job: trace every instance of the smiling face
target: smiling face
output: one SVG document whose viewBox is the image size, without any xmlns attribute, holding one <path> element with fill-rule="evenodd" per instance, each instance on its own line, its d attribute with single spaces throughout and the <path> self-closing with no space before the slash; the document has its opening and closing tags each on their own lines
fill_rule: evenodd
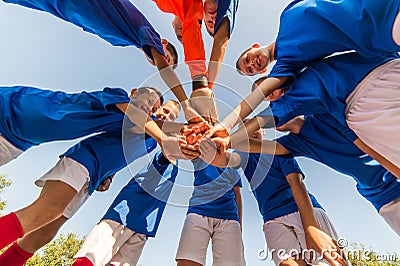
<svg viewBox="0 0 400 266">
<path fill-rule="evenodd" d="M 204 23 L 206 27 L 208 32 L 213 36 L 214 34 L 214 30 L 217 12 L 217 4 L 215 0 L 205 0 L 204 5 Z"/>
<path fill-rule="evenodd" d="M 150 116 L 154 113 L 160 108 L 161 102 L 159 96 L 154 90 L 143 88 L 142 88 L 138 90 L 135 89 L 131 91 L 131 104 Z"/>
<path fill-rule="evenodd" d="M 158 120 L 173 121 L 177 118 L 180 112 L 180 106 L 174 101 L 167 101 L 158 109 L 156 113 L 156 117 Z"/>
<path fill-rule="evenodd" d="M 270 61 L 269 54 L 262 49 L 259 44 L 254 44 L 251 48 L 245 51 L 239 58 L 237 62 L 237 66 L 240 71 L 245 75 L 251 76 L 254 75 L 264 73 Z"/>
</svg>

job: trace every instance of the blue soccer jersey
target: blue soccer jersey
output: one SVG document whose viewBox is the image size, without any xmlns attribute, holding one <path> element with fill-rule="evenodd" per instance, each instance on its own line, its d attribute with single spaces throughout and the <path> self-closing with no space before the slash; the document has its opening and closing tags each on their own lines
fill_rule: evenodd
<svg viewBox="0 0 400 266">
<path fill-rule="evenodd" d="M 314 115 L 312 116 L 307 116 L 304 124 L 299 134 L 291 134 L 278 138 L 276 141 L 283 145 L 293 156 L 304 156 L 313 159 L 326 165 L 341 173 L 352 176 L 357 183 L 357 189 L 361 195 L 371 202 L 378 211 L 384 205 L 400 197 L 400 183 L 396 182 L 396 178 L 369 156 L 360 150 L 349 140 L 343 134 L 343 127 L 334 119 L 328 115 Z"/>
<path fill-rule="evenodd" d="M 61 19 L 76 25 L 86 31 L 97 35 L 114 46 L 135 46 L 144 50 L 147 56 L 153 59 L 150 50 L 151 47 L 155 48 L 160 54 L 164 55 L 161 39 L 159 35 L 141 12 L 128 0 L 70 0 L 66 1 L 62 0 L 5 0 L 5 2 L 12 3 L 31 8 L 47 12 Z"/>
<path fill-rule="evenodd" d="M 339 1 L 333 0 L 295 0 L 288 5 L 281 14 L 278 34 L 275 46 L 275 55 L 276 63 L 271 71 L 269 76 L 293 76 L 303 68 L 335 52 L 354 50 L 365 57 L 374 58 L 400 51 L 400 47 L 395 44 L 392 38 L 392 26 L 399 9 L 400 0 L 388 0 L 384 1 L 370 0 L 343 0 Z"/>
<path fill-rule="evenodd" d="M 83 140 L 71 148 L 65 153 L 61 155 L 69 157 L 82 164 L 87 168 L 90 177 L 89 194 L 92 194 L 100 184 L 104 180 L 111 175 L 116 173 L 135 160 L 145 155 L 155 149 L 157 145 L 156 141 L 147 135 L 131 133 L 128 131 L 123 132 L 121 128 L 115 130 L 96 135 Z"/>
<path fill-rule="evenodd" d="M 161 152 L 155 154 L 151 163 L 132 178 L 130 182 L 122 189 L 113 202 L 102 219 L 110 219 L 118 222 L 138 233 L 144 234 L 148 237 L 155 237 L 161 219 L 178 172 L 178 167 L 173 165 L 163 156 Z"/>
<path fill-rule="evenodd" d="M 344 125 L 347 125 L 345 116 L 346 102 L 346 98 L 356 87 L 361 80 L 372 70 L 388 61 L 398 58 L 397 53 L 390 56 L 371 59 L 365 58 L 354 52 L 335 56 L 320 61 L 309 67 L 300 74 L 286 93 L 281 97 L 270 104 L 271 110 L 266 110 L 267 113 L 261 111 L 260 116 L 267 115 L 272 111 L 273 116 L 277 119 L 277 127 L 299 115 L 329 113 Z"/>
<path fill-rule="evenodd" d="M 263 217 L 264 222 L 298 211 L 298 207 L 293 196 L 291 188 L 286 178 L 290 173 L 299 173 L 304 176 L 304 175 L 295 159 L 291 157 L 286 158 L 265 154 L 238 152 L 241 157 L 241 166 L 257 201 L 260 213 Z M 313 195 L 309 193 L 309 194 L 313 207 L 322 208 L 321 206 Z"/>
<path fill-rule="evenodd" d="M 194 213 L 213 218 L 233 220 L 239 220 L 238 210 L 233 189 L 234 186 L 242 186 L 242 185 L 239 173 L 235 170 L 231 168 L 218 168 L 208 164 L 200 159 L 196 159 L 192 161 L 194 166 L 194 188 L 191 199 L 189 201 L 188 213 Z"/>
<path fill-rule="evenodd" d="M 214 27 L 214 33 L 216 33 L 220 25 L 224 18 L 228 18 L 230 25 L 230 34 L 232 34 L 236 20 L 236 15 L 238 7 L 239 1 L 240 0 L 217 0 L 217 8 L 216 19 Z"/>
<path fill-rule="evenodd" d="M 102 91 L 69 94 L 64 92 L 44 90 L 26 86 L 0 87 L 0 106 L 2 115 L 0 119 L 0 132 L 8 141 L 21 150 L 26 150 L 32 146 L 51 141 L 73 139 L 98 132 L 120 128 L 123 122 L 124 114 L 117 109 L 115 103 L 125 103 L 130 101 L 128 94 L 123 89 L 116 89 L 106 88 Z"/>
</svg>

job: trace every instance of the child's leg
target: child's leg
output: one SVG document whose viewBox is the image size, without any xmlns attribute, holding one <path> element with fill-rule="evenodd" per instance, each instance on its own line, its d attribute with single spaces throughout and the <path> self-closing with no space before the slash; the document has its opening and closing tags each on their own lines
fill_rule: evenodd
<svg viewBox="0 0 400 266">
<path fill-rule="evenodd" d="M 86 238 L 81 248 L 74 257 L 77 258 L 86 258 L 91 261 L 93 265 L 106 265 L 117 252 L 119 247 L 123 245 L 134 233 L 133 231 L 125 227 L 121 224 L 115 221 L 111 220 L 105 219 L 95 226 L 90 233 Z M 76 263 L 75 265 L 80 265 L 82 264 Z"/>
<path fill-rule="evenodd" d="M 40 228 L 29 233 L 22 238 L 18 239 L 13 245 L 0 255 L 0 265 L 7 265 L 20 266 L 24 265 L 29 258 L 33 256 L 36 251 L 52 240 L 57 233 L 59 229 L 68 219 L 63 216 L 50 223 Z"/>
<path fill-rule="evenodd" d="M 214 232 L 212 236 L 213 265 L 214 266 L 222 266 L 226 265 L 235 266 L 245 266 L 244 254 L 244 250 L 241 231 L 239 222 L 235 220 L 225 220 L 213 218 L 212 219 L 214 222 Z"/>
<path fill-rule="evenodd" d="M 44 186 L 38 198 L 30 205 L 18 211 L 14 214 L 10 214 L 0 218 L 0 232 L 2 236 L 0 243 L 0 248 L 4 247 L 23 235 L 44 225 L 60 217 L 65 209 L 71 201 L 89 178 L 87 169 L 79 163 L 67 157 L 63 157 L 56 165 L 36 182 L 39 186 Z"/>
<path fill-rule="evenodd" d="M 387 224 L 400 236 L 400 198 L 397 199 L 381 207 L 380 211 L 379 209 L 379 214 L 383 217 Z"/>
<path fill-rule="evenodd" d="M 208 217 L 207 217 L 193 213 L 189 213 L 186 217 L 185 222 L 183 227 L 179 244 L 176 257 L 177 265 L 182 266 L 192 266 L 205 265 L 207 249 L 210 238 L 213 230 L 212 225 Z"/>
<path fill-rule="evenodd" d="M 18 157 L 23 151 L 19 149 L 13 145 L 8 141 L 0 134 L 0 166 L 5 164 L 14 159 Z"/>
<path fill-rule="evenodd" d="M 395 43 L 400 46 L 400 9 L 395 19 L 392 30 L 392 36 Z"/>
<path fill-rule="evenodd" d="M 20 222 L 24 232 L 29 232 L 38 228 L 60 217 L 67 206 L 77 193 L 77 191 L 70 186 L 65 183 L 61 181 L 55 181 L 51 180 L 46 182 L 38 199 L 30 205 L 16 212 L 16 214 Z"/>
<path fill-rule="evenodd" d="M 147 240 L 146 235 L 134 232 L 129 239 L 125 240 L 127 241 L 121 245 L 117 245 L 120 247 L 116 254 L 111 258 L 110 263 L 113 265 L 137 265 L 145 244 Z"/>
<path fill-rule="evenodd" d="M 57 219 L 43 226 L 36 230 L 32 231 L 17 241 L 18 246 L 24 250 L 31 253 L 35 252 L 48 243 L 55 237 L 58 231 L 64 223 L 69 219 L 64 216 L 62 216 Z"/>
</svg>

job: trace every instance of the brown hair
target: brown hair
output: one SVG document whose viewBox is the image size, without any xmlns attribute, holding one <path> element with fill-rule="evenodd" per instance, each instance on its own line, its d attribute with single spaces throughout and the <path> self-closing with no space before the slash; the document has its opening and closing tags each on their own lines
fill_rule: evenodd
<svg viewBox="0 0 400 266">
<path fill-rule="evenodd" d="M 175 46 L 168 41 L 168 43 L 166 47 L 167 50 L 171 53 L 174 64 L 173 67 L 174 70 L 177 66 L 178 62 L 178 54 L 176 49 Z"/>
<path fill-rule="evenodd" d="M 157 89 L 153 87 L 145 86 L 143 87 L 139 87 L 135 93 L 135 94 L 138 93 L 136 94 L 149 93 L 147 92 L 152 91 L 156 92 L 159 97 L 161 105 L 162 103 L 163 105 L 164 99 L 164 98 L 161 92 Z"/>
</svg>

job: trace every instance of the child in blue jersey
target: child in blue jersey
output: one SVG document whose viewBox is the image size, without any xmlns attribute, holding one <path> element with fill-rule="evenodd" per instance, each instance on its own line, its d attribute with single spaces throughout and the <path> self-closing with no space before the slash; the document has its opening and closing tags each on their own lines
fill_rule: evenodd
<svg viewBox="0 0 400 266">
<path fill-rule="evenodd" d="M 74 93 L 66 93 L 59 91 L 44 90 L 26 86 L 0 87 L 0 106 L 2 115 L 0 119 L 0 165 L 6 164 L 31 147 L 43 143 L 52 141 L 73 139 L 98 132 L 120 128 L 124 118 L 124 111 L 133 123 L 140 125 L 145 123 L 148 113 L 159 108 L 161 95 L 158 90 L 149 87 L 131 91 L 131 97 L 121 88 L 106 88 L 101 91 Z M 145 102 L 150 99 L 150 103 Z"/>
<path fill-rule="evenodd" d="M 257 201 L 264 223 L 263 229 L 269 250 L 276 265 L 303 265 L 311 258 L 301 256 L 303 250 L 307 248 L 311 250 L 315 248 L 314 239 L 322 239 L 327 243 L 323 248 L 329 250 L 329 254 L 324 254 L 327 260 L 321 258 L 320 254 L 315 254 L 314 257 L 319 259 L 312 260 L 312 265 L 336 265 L 335 261 L 340 251 L 332 239 L 336 240 L 338 236 L 333 226 L 325 212 L 314 196 L 308 192 L 303 182 L 304 175 L 294 158 L 288 158 L 274 157 L 266 154 L 246 153 L 239 152 L 242 159 L 241 167 L 244 169 L 244 173 L 250 184 L 254 195 Z M 347 265 L 339 259 L 342 265 Z M 321 252 L 321 250 L 315 249 L 316 252 Z M 296 254 L 301 255 L 297 259 Z M 305 256 L 310 255 L 305 252 Z"/>
<path fill-rule="evenodd" d="M 328 265 L 327 263 L 346 265 L 345 261 L 340 258 L 341 253 L 339 248 L 332 239 L 337 240 L 337 235 L 325 212 L 314 196 L 308 193 L 303 182 L 304 175 L 297 163 L 291 156 L 281 157 L 275 157 L 268 154 L 238 152 L 241 158 L 239 165 L 243 170 L 249 182 L 254 195 L 258 203 L 260 212 L 264 220 L 264 231 L 268 246 L 276 265 L 305 265 L 304 260 L 310 260 L 309 253 L 305 253 L 306 257 L 302 256 L 296 257 L 292 250 L 297 254 L 302 254 L 302 250 L 307 248 L 323 254 L 326 260 L 315 260 L 311 265 Z M 221 148 L 213 159 L 212 164 L 218 167 L 225 167 L 229 162 L 230 157 Z M 200 148 L 201 154 L 211 153 L 214 147 L 208 142 L 204 142 Z M 263 132 L 259 130 L 252 136 L 251 140 L 261 142 Z M 279 153 L 274 148 L 270 148 L 270 154 Z M 321 258 L 320 254 L 314 254 L 314 259 Z"/>
<path fill-rule="evenodd" d="M 356 187 L 361 196 L 370 202 L 393 230 L 400 235 L 400 184 L 395 177 L 366 154 L 355 146 L 343 133 L 349 131 L 329 114 L 320 114 L 318 115 L 309 115 L 305 117 L 297 117 L 280 127 L 279 129 L 285 131 L 290 131 L 290 134 L 281 137 L 273 141 L 265 140 L 259 141 L 252 139 L 252 151 L 268 154 L 303 156 L 324 164 L 341 173 L 352 176 L 357 183 Z M 215 161 L 214 164 L 221 167 L 225 165 L 228 161 L 220 158 L 220 162 Z"/>
<path fill-rule="evenodd" d="M 245 265 L 241 232 L 241 199 L 240 192 L 241 182 L 240 177 L 237 171 L 231 168 L 219 168 L 209 165 L 199 158 L 192 161 L 194 168 L 194 189 L 191 197 L 189 201 L 189 207 L 182 231 L 176 258 L 177 266 L 201 265 L 205 265 L 208 244 L 211 238 L 213 253 L 213 265 L 220 265 L 241 266 Z"/>
<path fill-rule="evenodd" d="M 157 152 L 150 163 L 131 179 L 129 183 L 121 190 L 113 202 L 100 222 L 92 230 L 86 238 L 81 248 L 75 256 L 77 259 L 73 265 L 78 266 L 90 265 L 91 266 L 98 266 L 105 265 L 109 262 L 114 265 L 136 265 L 146 242 L 148 237 L 155 237 L 157 231 L 174 182 L 178 171 L 177 166 L 173 166 L 162 154 L 161 152 Z"/>
<path fill-rule="evenodd" d="M 400 235 L 400 184 L 394 176 L 359 149 L 347 138 L 342 135 L 345 130 L 333 117 L 327 114 L 320 115 L 310 115 L 303 117 L 298 117 L 285 124 L 280 130 L 290 131 L 291 133 L 276 139 L 276 151 L 282 154 L 289 153 L 295 156 L 304 156 L 322 163 L 341 173 L 352 176 L 357 183 L 356 187 L 358 192 L 375 207 L 378 212 L 397 234 Z"/>
<path fill-rule="evenodd" d="M 396 125 L 399 123 L 398 116 L 392 113 L 398 111 L 396 100 L 392 100 L 392 105 L 389 99 L 382 101 L 381 110 L 375 110 L 375 117 L 371 120 L 372 116 L 364 116 L 361 125 L 363 131 L 355 131 L 356 137 L 351 128 L 347 128 L 347 124 L 351 118 L 346 112 L 349 107 L 348 99 L 354 92 L 358 92 L 357 88 L 372 76 L 376 81 L 375 71 L 381 73 L 382 67 L 391 73 L 381 76 L 384 83 L 377 87 L 377 83 L 372 84 L 381 90 L 380 95 L 388 91 L 398 91 L 398 75 L 394 75 L 395 71 L 400 73 L 400 61 L 397 54 L 390 56 L 370 59 L 362 57 L 356 53 L 348 53 L 330 57 L 318 62 L 304 70 L 296 79 L 289 89 L 277 89 L 266 98 L 271 101 L 270 107 L 259 114 L 257 119 L 252 119 L 246 127 L 250 134 L 260 127 L 271 127 L 280 126 L 296 116 L 304 114 L 317 114 L 330 113 L 347 130 L 343 133 L 358 147 L 376 159 L 387 169 L 400 178 L 400 157 L 397 152 L 400 148 Z M 232 135 L 232 142 L 239 143 L 244 139 L 245 134 L 244 129 Z M 365 98 L 362 98 L 363 103 L 368 104 Z M 393 93 L 389 95 L 394 98 Z M 378 99 L 377 95 L 373 98 Z"/>
<path fill-rule="evenodd" d="M 229 118 L 223 121 L 229 131 L 239 121 L 246 117 L 260 104 L 264 97 L 282 86 L 286 83 L 294 80 L 299 71 L 317 61 L 335 52 L 355 50 L 364 57 L 375 58 L 392 54 L 400 51 L 400 31 L 399 0 L 380 1 L 370 0 L 362 0 L 355 2 L 351 0 L 336 1 L 330 0 L 295 0 L 290 3 L 281 14 L 279 32 L 275 43 L 261 48 L 258 44 L 246 51 L 239 57 L 237 65 L 239 70 L 246 74 L 254 74 L 263 71 L 272 60 L 277 60 L 268 78 L 261 84 L 259 88 L 250 95 L 237 107 Z M 222 126 L 210 131 L 211 136 L 219 130 L 224 131 Z M 240 119 L 236 119 L 237 114 L 241 115 Z"/>
<path fill-rule="evenodd" d="M 97 35 L 114 46 L 134 46 L 143 50 L 150 63 L 157 66 L 163 79 L 182 104 L 188 121 L 203 121 L 188 103 L 186 95 L 177 76 L 170 66 L 176 65 L 178 60 L 175 48 L 164 39 L 162 40 L 158 34 L 143 14 L 128 0 L 87 0 L 83 1 L 77 0 L 68 1 L 54 0 L 6 0 L 5 2 L 12 3 L 49 13 L 59 18 L 84 29 L 84 30 Z"/>
<path fill-rule="evenodd" d="M 2 233 L 1 244 L 2 248 L 22 236 L 12 247 L 9 252 L 0 255 L 0 264 L 11 261 L 17 265 L 22 265 L 34 252 L 53 238 L 62 224 L 66 222 L 79 208 L 87 200 L 88 196 L 107 179 L 136 159 L 145 155 L 157 146 L 156 141 L 148 136 L 133 132 L 131 128 L 126 130 L 122 130 L 122 122 L 119 128 L 85 139 L 71 148 L 61 156 L 57 165 L 35 182 L 39 186 L 43 187 L 42 191 L 37 200 L 27 207 L 0 218 L 0 222 Z M 168 101 L 157 115 L 159 117 L 176 118 L 178 114 L 178 102 Z M 165 108 L 168 112 L 166 116 Z"/>
<path fill-rule="evenodd" d="M 400 1 L 396 0 L 391 0 L 384 3 L 371 0 L 363 0 L 356 2 L 348 0 L 343 1 L 321 0 L 294 0 L 282 12 L 280 18 L 279 32 L 275 42 L 267 46 L 262 47 L 257 43 L 241 54 L 237 62 L 237 69 L 245 75 L 255 75 L 265 70 L 268 64 L 276 59 L 276 63 L 268 76 L 273 77 L 294 77 L 298 71 L 325 57 L 334 53 L 352 50 L 356 51 L 365 57 L 372 58 L 383 56 L 399 51 L 400 47 L 398 25 L 399 21 L 398 12 Z"/>
</svg>

